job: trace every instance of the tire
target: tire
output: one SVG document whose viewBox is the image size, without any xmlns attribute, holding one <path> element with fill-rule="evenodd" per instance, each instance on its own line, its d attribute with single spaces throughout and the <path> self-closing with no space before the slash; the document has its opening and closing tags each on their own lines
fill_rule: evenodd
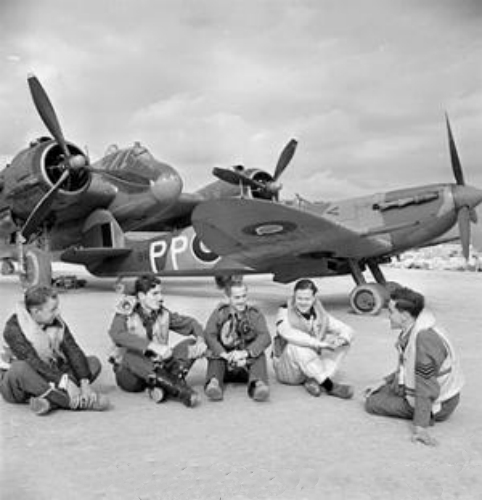
<svg viewBox="0 0 482 500">
<path fill-rule="evenodd" d="M 350 294 L 350 304 L 352 308 L 357 314 L 364 315 L 377 315 L 387 302 L 388 298 L 388 293 L 382 285 L 375 283 L 366 283 L 368 284 L 357 285 Z"/>
<path fill-rule="evenodd" d="M 24 258 L 24 269 L 20 276 L 21 285 L 24 289 L 39 285 L 50 286 L 52 285 L 52 273 L 51 260 L 49 254 L 37 248 L 34 248 L 26 250 Z"/>
</svg>

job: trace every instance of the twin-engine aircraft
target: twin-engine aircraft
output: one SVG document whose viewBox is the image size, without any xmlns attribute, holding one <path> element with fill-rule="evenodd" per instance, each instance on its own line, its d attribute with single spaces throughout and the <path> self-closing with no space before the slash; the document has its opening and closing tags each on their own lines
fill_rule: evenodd
<svg viewBox="0 0 482 500">
<path fill-rule="evenodd" d="M 194 193 L 183 192 L 183 180 L 174 168 L 155 159 L 149 151 L 138 143 L 127 149 L 109 148 L 104 157 L 93 164 L 81 148 L 65 139 L 54 107 L 39 80 L 32 75 L 28 77 L 29 90 L 38 113 L 51 136 L 32 141 L 27 148 L 18 153 L 0 175 L 0 256 L 3 261 L 3 272 L 14 271 L 13 260 L 19 261 L 21 280 L 24 286 L 52 282 L 51 258 L 84 265 L 93 274 L 99 276 L 133 276 L 148 272 L 170 275 L 222 274 L 239 272 L 243 267 L 219 257 L 204 247 L 191 226 L 191 213 L 195 206 L 205 200 L 222 199 L 241 195 L 264 199 L 274 198 L 279 188 L 277 181 L 293 156 L 297 141 L 290 141 L 280 156 L 274 177 L 264 171 L 234 166 L 234 171 L 259 184 L 256 188 L 234 185 L 218 179 Z"/>
<path fill-rule="evenodd" d="M 299 278 L 351 274 L 357 284 L 350 295 L 351 307 L 360 314 L 376 314 L 385 303 L 389 286 L 379 266 L 409 248 L 432 245 L 452 239 L 447 233 L 457 225 L 464 256 L 470 256 L 470 223 L 477 221 L 475 207 L 482 202 L 482 191 L 466 185 L 449 122 L 446 118 L 452 167 L 456 183 L 427 185 L 334 202 L 310 202 L 299 197 L 296 201 L 280 201 L 280 177 L 293 157 L 298 142 L 292 140 L 285 146 L 273 173 L 236 166 L 231 169 L 215 168 L 213 173 L 219 180 L 191 194 L 183 192 L 181 178 L 173 168 L 156 160 L 140 144 L 124 150 L 113 150 L 93 165 L 79 147 L 65 140 L 53 106 L 39 81 L 31 75 L 27 80 L 36 109 L 52 137 L 36 141 L 14 158 L 10 166 L 0 173 L 0 235 L 15 246 L 5 247 L 18 259 L 24 285 L 51 281 L 51 254 L 63 261 L 84 265 L 90 273 L 99 276 L 135 276 L 146 272 L 170 276 L 216 276 L 234 274 L 271 273 L 276 281 L 287 283 Z M 376 283 L 367 283 L 363 273 L 368 266 Z"/>
</svg>

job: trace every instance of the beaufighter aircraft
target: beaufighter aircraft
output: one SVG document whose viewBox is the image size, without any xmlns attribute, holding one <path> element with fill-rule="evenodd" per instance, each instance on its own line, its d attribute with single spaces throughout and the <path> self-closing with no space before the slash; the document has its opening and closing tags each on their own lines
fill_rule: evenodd
<svg viewBox="0 0 482 500">
<path fill-rule="evenodd" d="M 298 143 L 293 139 L 286 145 L 272 174 L 260 169 L 246 169 L 240 165 L 231 169 L 215 168 L 212 173 L 220 179 L 191 194 L 182 191 L 182 179 L 173 168 L 156 160 L 139 144 L 124 150 L 111 149 L 100 161 L 92 164 L 79 147 L 65 140 L 53 106 L 39 81 L 31 75 L 28 81 L 33 100 L 41 118 L 53 138 L 41 138 L 19 153 L 0 175 L 0 236 L 14 243 L 24 285 L 51 281 L 51 254 L 63 261 L 84 265 L 93 275 L 125 277 L 149 272 L 169 276 L 217 276 L 235 274 L 271 273 L 276 281 L 289 282 L 303 276 L 329 276 L 351 274 L 357 284 L 349 297 L 353 309 L 360 314 L 376 314 L 385 303 L 389 287 L 379 267 L 393 256 L 411 248 L 431 245 L 452 239 L 447 232 L 457 224 L 464 256 L 468 258 L 470 243 L 470 222 L 477 222 L 475 207 L 482 202 L 482 191 L 466 185 L 449 122 L 446 116 L 451 160 L 456 183 L 427 185 L 334 202 L 310 202 L 299 197 L 294 201 L 280 201 L 280 177 L 293 157 Z M 377 283 L 367 283 L 363 274 L 367 266 Z"/>
<path fill-rule="evenodd" d="M 103 158 L 91 165 L 87 155 L 76 145 L 65 140 L 57 115 L 47 94 L 37 78 L 32 75 L 28 77 L 29 89 L 37 111 L 52 137 L 42 137 L 31 142 L 27 148 L 18 153 L 0 175 L 0 258 L 3 262 L 2 271 L 14 271 L 13 261 L 19 262 L 21 280 L 24 286 L 52 282 L 51 258 L 85 265 L 91 273 L 101 276 L 131 276 L 149 272 L 178 275 L 214 274 L 233 273 L 243 267 L 215 255 L 203 246 L 191 226 L 190 217 L 193 209 L 200 201 L 243 195 L 258 198 L 273 198 L 279 188 L 277 181 L 294 154 L 297 141 L 290 141 L 280 156 L 274 177 L 263 171 L 234 166 L 234 171 L 240 171 L 254 181 L 265 182 L 261 187 L 255 188 L 234 186 L 221 180 L 214 181 L 193 193 L 184 193 L 182 179 L 174 168 L 155 159 L 146 148 L 137 143 L 133 147 L 125 149 L 110 147 Z"/>
</svg>

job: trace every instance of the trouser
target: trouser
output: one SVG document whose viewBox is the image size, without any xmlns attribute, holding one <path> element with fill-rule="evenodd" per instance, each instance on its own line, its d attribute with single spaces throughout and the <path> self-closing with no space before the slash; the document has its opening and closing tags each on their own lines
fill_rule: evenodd
<svg viewBox="0 0 482 500">
<path fill-rule="evenodd" d="M 248 391 L 257 380 L 261 381 L 268 385 L 267 363 L 265 354 L 263 353 L 258 357 L 253 359 L 249 359 L 246 367 L 240 368 L 230 368 L 226 360 L 218 358 L 212 358 L 208 359 L 207 373 L 206 378 L 206 385 L 214 377 L 219 381 L 221 388 L 224 388 L 225 383 L 235 382 L 244 383 L 248 383 Z"/>
<path fill-rule="evenodd" d="M 340 364 L 349 350 L 349 346 L 342 346 L 333 351 L 325 349 L 319 354 L 311 348 L 298 346 L 288 342 L 281 355 L 273 358 L 273 366 L 276 377 L 278 381 L 285 384 L 296 385 L 301 384 L 310 378 L 315 380 L 321 385 L 327 378 L 331 378 L 338 369 Z"/>
<path fill-rule="evenodd" d="M 37 372 L 25 361 L 13 361 L 9 369 L 0 376 L 0 392 L 2 396 L 7 402 L 14 403 L 27 403 L 31 397 L 39 397 L 50 391 L 45 397 L 56 406 L 62 408 L 69 408 L 70 398 L 66 392 L 58 389 L 51 390 L 52 386 L 48 381 Z M 94 356 L 88 356 L 87 359 L 90 372 L 89 379 L 91 382 L 97 378 L 101 371 L 101 364 L 98 358 Z"/>
<path fill-rule="evenodd" d="M 192 391 L 185 382 L 185 377 L 195 360 L 187 358 L 187 347 L 193 343 L 189 339 L 178 344 L 173 348 L 173 354 L 172 358 L 161 363 L 156 362 L 144 355 L 127 351 L 123 356 L 122 360 L 119 364 L 114 366 L 114 371 L 117 384 L 121 389 L 127 392 L 141 392 L 148 388 L 157 385 L 165 389 L 167 393 L 173 396 L 179 396 L 180 393 L 184 394 L 187 387 L 191 393 Z"/>
<path fill-rule="evenodd" d="M 377 391 L 368 396 L 365 402 L 365 408 L 367 412 L 376 415 L 399 418 L 406 419 L 412 419 L 414 415 L 414 410 L 403 396 L 397 395 L 391 388 L 389 384 L 386 384 Z M 444 421 L 453 413 L 459 402 L 460 398 L 460 393 L 445 401 L 441 405 L 441 410 L 432 416 L 432 421 Z"/>
</svg>

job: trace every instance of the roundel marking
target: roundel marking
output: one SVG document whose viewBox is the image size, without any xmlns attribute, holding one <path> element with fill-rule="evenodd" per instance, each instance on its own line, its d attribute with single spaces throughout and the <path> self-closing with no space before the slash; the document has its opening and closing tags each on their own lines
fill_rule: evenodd
<svg viewBox="0 0 482 500">
<path fill-rule="evenodd" d="M 268 222 L 254 224 L 243 228 L 243 232 L 248 235 L 266 237 L 287 233 L 292 231 L 296 229 L 297 225 L 291 222 L 287 221 L 266 221 Z"/>
<path fill-rule="evenodd" d="M 219 256 L 204 245 L 204 244 L 196 234 L 193 239 L 191 245 L 193 254 L 199 261 L 207 263 L 212 263 L 219 259 Z"/>
</svg>

